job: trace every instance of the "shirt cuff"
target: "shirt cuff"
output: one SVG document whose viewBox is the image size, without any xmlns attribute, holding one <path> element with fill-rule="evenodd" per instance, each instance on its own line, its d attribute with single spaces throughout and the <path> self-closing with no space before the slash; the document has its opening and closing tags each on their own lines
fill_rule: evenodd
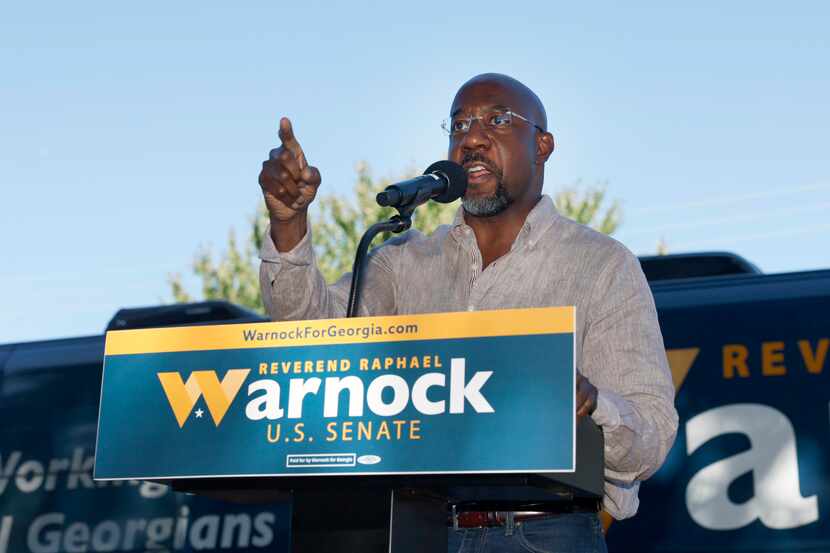
<svg viewBox="0 0 830 553">
<path fill-rule="evenodd" d="M 591 416 L 594 422 L 602 428 L 606 433 L 615 430 L 621 423 L 621 414 L 624 406 L 620 403 L 627 401 L 613 392 L 605 390 L 598 390 L 597 397 L 597 406 Z"/>
<path fill-rule="evenodd" d="M 266 228 L 259 254 L 260 259 L 265 262 L 278 264 L 285 263 L 299 266 L 311 264 L 313 253 L 311 237 L 311 228 L 308 224 L 306 232 L 302 239 L 293 249 L 288 252 L 282 252 L 278 251 L 271 236 L 270 224 Z"/>
</svg>

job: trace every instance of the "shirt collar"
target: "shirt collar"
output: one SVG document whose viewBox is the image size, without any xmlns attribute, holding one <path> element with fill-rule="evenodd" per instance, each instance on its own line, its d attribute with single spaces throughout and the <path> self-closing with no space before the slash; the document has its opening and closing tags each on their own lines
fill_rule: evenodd
<svg viewBox="0 0 830 553">
<path fill-rule="evenodd" d="M 526 219 L 522 229 L 517 237 L 516 242 L 519 243 L 527 241 L 531 247 L 538 241 L 560 215 L 555 207 L 554 202 L 550 196 L 543 194 L 540 199 L 530 212 Z M 454 218 L 452 225 L 452 233 L 457 237 L 466 230 L 470 227 L 465 223 L 463 206 L 459 206 Z"/>
</svg>

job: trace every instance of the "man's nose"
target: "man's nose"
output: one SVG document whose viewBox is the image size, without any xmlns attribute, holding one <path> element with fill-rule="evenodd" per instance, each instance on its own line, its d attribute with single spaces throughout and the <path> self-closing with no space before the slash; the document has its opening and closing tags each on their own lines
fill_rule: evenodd
<svg viewBox="0 0 830 553">
<path fill-rule="evenodd" d="M 467 149 L 487 149 L 490 145 L 490 137 L 481 121 L 477 119 L 471 122 L 468 132 L 464 134 L 461 143 L 462 148 Z"/>
</svg>

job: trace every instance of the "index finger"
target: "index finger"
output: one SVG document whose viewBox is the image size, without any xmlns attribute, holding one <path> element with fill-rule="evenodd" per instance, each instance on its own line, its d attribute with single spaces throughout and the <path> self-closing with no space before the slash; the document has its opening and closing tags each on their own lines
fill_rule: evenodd
<svg viewBox="0 0 830 553">
<path fill-rule="evenodd" d="M 282 117 L 280 120 L 279 131 L 279 137 L 283 145 L 292 153 L 299 163 L 301 170 L 305 169 L 307 165 L 303 151 L 299 143 L 295 138 L 290 120 L 286 117 Z"/>
</svg>

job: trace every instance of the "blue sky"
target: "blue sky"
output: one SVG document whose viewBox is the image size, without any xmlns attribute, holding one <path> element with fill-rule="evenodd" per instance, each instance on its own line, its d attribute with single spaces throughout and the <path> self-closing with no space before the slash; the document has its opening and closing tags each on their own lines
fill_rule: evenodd
<svg viewBox="0 0 830 553">
<path fill-rule="evenodd" d="M 323 3 L 20 2 L 4 5 L 0 19 L 0 185 L 3 193 L 0 343 L 98 333 L 119 307 L 150 305 L 169 299 L 167 273 L 186 272 L 199 245 L 222 247 L 231 226 L 241 231 L 261 198 L 256 179 L 260 163 L 275 144 L 278 116 L 288 114 L 311 162 L 321 168 L 323 193 L 349 194 L 357 161 L 367 160 L 377 176 L 394 175 L 411 166 L 422 167 L 446 155 L 446 141 L 439 126 L 459 85 L 478 72 L 508 72 L 533 88 L 545 103 L 558 146 L 547 167 L 546 192 L 574 183 L 606 182 L 610 197 L 623 201 L 624 223 L 616 236 L 638 254 L 653 253 L 661 237 L 672 251 L 730 250 L 742 254 L 770 273 L 830 267 L 830 163 L 827 152 L 830 127 L 830 5 L 824 2 L 566 3 Z"/>
</svg>

